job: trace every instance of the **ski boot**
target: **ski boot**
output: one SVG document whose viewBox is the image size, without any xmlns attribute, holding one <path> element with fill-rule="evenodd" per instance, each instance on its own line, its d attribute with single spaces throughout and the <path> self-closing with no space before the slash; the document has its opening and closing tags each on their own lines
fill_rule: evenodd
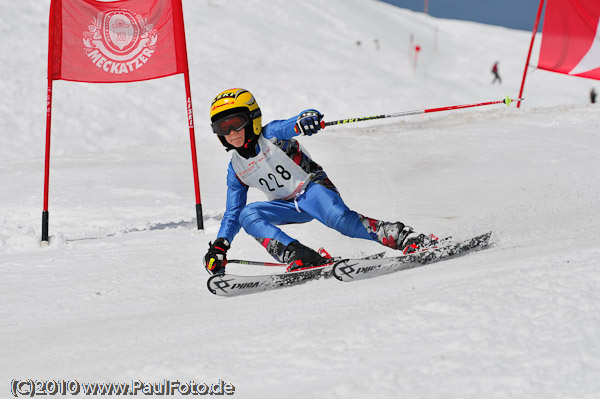
<svg viewBox="0 0 600 399">
<path fill-rule="evenodd" d="M 408 233 L 402 241 L 401 248 L 404 255 L 411 254 L 411 253 L 427 251 L 427 250 L 437 248 L 439 241 L 440 240 L 431 233 L 428 237 L 425 234 L 413 232 L 411 227 L 411 232 Z"/>
<path fill-rule="evenodd" d="M 438 238 L 432 235 L 428 236 L 414 232 L 413 228 L 400 222 L 386 222 L 359 215 L 363 225 L 367 230 L 371 237 L 383 245 L 396 250 L 401 250 L 403 254 L 407 254 L 425 250 L 435 248 L 438 243 Z"/>
<path fill-rule="evenodd" d="M 320 266 L 331 263 L 331 260 L 324 257 L 310 248 L 305 246 L 297 241 L 292 241 L 285 249 L 283 255 L 283 261 L 288 264 L 286 271 L 290 272 L 302 270 Z"/>
</svg>

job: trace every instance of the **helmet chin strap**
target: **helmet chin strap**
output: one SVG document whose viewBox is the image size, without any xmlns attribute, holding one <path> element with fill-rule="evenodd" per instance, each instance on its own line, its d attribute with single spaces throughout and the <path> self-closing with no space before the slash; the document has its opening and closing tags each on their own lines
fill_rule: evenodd
<svg viewBox="0 0 600 399">
<path fill-rule="evenodd" d="M 247 130 L 247 135 L 251 136 L 245 141 L 244 145 L 240 147 L 235 149 L 239 154 L 245 158 L 249 158 L 256 155 L 256 144 L 258 139 L 258 135 L 257 135 L 252 131 L 248 132 Z"/>
</svg>

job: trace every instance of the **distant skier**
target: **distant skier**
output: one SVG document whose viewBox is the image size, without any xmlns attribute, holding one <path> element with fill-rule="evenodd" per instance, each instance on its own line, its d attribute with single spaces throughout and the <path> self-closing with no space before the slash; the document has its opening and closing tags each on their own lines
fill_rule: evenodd
<svg viewBox="0 0 600 399">
<path fill-rule="evenodd" d="M 329 263 L 328 259 L 281 231 L 276 225 L 308 222 L 315 219 L 346 236 L 376 241 L 388 247 L 409 253 L 435 245 L 438 238 L 417 233 L 410 227 L 400 222 L 387 222 L 366 217 L 349 209 L 321 166 L 314 162 L 304 148 L 293 138 L 300 135 L 312 136 L 321 129 L 322 114 L 312 108 L 286 120 L 275 120 L 263 127 L 260 109 L 252 94 L 246 90 L 237 88 L 224 91 L 213 100 L 210 112 L 213 131 L 228 151 L 233 150 L 231 160 L 228 167 L 226 208 L 216 240 L 209 244 L 209 249 L 204 259 L 205 268 L 212 274 L 225 273 L 226 255 L 233 239 L 242 227 L 261 244 L 277 261 L 290 264 L 290 271 Z M 258 188 L 267 195 L 268 201 L 246 204 L 248 187 Z"/>
<path fill-rule="evenodd" d="M 594 88 L 592 88 L 590 94 L 590 99 L 592 104 L 596 103 L 596 99 L 597 93 L 596 93 Z"/>
<path fill-rule="evenodd" d="M 421 50 L 421 46 L 420 45 L 416 45 L 414 48 L 413 68 L 413 72 L 416 72 L 417 66 L 418 56 Z"/>
<path fill-rule="evenodd" d="M 492 72 L 494 76 L 492 83 L 493 85 L 498 80 L 501 85 L 502 81 L 501 78 L 499 74 L 498 66 L 498 62 L 495 62 L 492 69 Z"/>
</svg>

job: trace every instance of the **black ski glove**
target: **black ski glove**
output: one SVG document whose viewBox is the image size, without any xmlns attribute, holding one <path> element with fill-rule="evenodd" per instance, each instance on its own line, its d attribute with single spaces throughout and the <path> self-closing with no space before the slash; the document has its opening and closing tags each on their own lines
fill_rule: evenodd
<svg viewBox="0 0 600 399">
<path fill-rule="evenodd" d="M 316 110 L 308 110 L 301 113 L 298 117 L 295 127 L 295 131 L 300 134 L 309 136 L 318 132 L 323 126 L 321 125 L 323 116 L 321 113 Z"/>
<path fill-rule="evenodd" d="M 207 271 L 211 274 L 224 274 L 227 261 L 226 254 L 230 246 L 229 242 L 223 238 L 217 238 L 214 243 L 210 242 L 208 251 L 204 258 L 204 264 Z"/>
</svg>

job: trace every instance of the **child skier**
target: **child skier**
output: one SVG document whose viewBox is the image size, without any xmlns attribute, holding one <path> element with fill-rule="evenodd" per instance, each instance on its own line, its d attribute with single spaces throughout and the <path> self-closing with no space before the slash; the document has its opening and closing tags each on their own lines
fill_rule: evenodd
<svg viewBox="0 0 600 399">
<path fill-rule="evenodd" d="M 228 167 L 226 209 L 216 241 L 209 243 L 209 249 L 204 259 L 205 266 L 209 273 L 217 274 L 224 273 L 227 262 L 226 254 L 234 237 L 242 227 L 261 244 L 277 261 L 289 264 L 289 271 L 326 264 L 331 261 L 281 231 L 276 225 L 295 223 L 304 223 L 315 219 L 346 236 L 376 241 L 388 247 L 409 253 L 433 246 L 437 243 L 437 238 L 414 232 L 412 228 L 400 222 L 386 222 L 366 217 L 349 209 L 321 166 L 314 162 L 304 148 L 293 137 L 300 135 L 313 135 L 321 129 L 322 114 L 312 109 L 301 112 L 299 116 L 284 120 L 273 121 L 263 127 L 260 109 L 252 94 L 246 90 L 237 88 L 224 91 L 213 100 L 210 112 L 213 131 L 228 151 L 233 150 L 232 157 Z M 258 188 L 267 195 L 268 201 L 246 204 L 248 187 Z"/>
</svg>

